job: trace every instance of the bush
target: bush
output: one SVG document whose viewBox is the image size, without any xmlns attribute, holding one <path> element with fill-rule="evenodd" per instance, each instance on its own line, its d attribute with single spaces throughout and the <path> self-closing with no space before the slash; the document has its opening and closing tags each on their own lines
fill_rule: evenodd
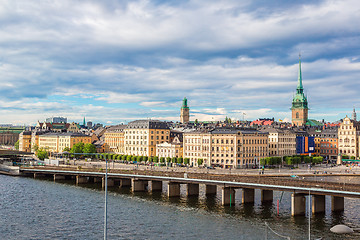
<svg viewBox="0 0 360 240">
<path fill-rule="evenodd" d="M 122 155 L 121 160 L 127 160 L 127 155 Z"/>
<path fill-rule="evenodd" d="M 354 160 L 355 160 L 355 156 L 351 156 L 351 159 Z"/>
<path fill-rule="evenodd" d="M 203 164 L 203 160 L 204 159 L 200 158 L 197 160 L 198 166 L 201 166 Z"/>
<path fill-rule="evenodd" d="M 136 159 L 137 162 L 142 162 L 143 158 L 142 160 L 142 156 L 137 156 Z"/>
<path fill-rule="evenodd" d="M 131 156 L 131 161 L 133 161 L 133 162 L 137 160 L 137 157 L 135 156 Z"/>
<path fill-rule="evenodd" d="M 143 156 L 143 161 L 145 162 L 149 161 L 149 160 L 148 156 Z"/>
<path fill-rule="evenodd" d="M 150 162 L 153 162 L 153 158 L 151 157 L 145 157 L 149 159 L 146 161 Z"/>
<path fill-rule="evenodd" d="M 349 156 L 347 155 L 342 155 L 342 159 L 349 159 Z"/>
<path fill-rule="evenodd" d="M 128 161 L 132 161 L 132 156 L 131 155 L 127 155 L 126 160 Z"/>
</svg>

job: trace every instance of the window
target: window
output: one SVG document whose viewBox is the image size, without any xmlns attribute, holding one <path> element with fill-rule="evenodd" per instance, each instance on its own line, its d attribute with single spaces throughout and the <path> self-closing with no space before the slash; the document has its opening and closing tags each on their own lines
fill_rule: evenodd
<svg viewBox="0 0 360 240">
<path fill-rule="evenodd" d="M 299 113 L 297 111 L 296 116 L 297 120 L 299 117 Z"/>
</svg>

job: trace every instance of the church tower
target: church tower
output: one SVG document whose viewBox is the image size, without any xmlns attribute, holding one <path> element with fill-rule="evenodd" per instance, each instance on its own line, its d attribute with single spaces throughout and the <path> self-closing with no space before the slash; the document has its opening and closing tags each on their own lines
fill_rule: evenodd
<svg viewBox="0 0 360 240">
<path fill-rule="evenodd" d="M 187 101 L 186 96 L 183 100 L 183 103 L 181 109 L 180 117 L 180 121 L 181 123 L 185 123 L 189 122 L 189 107 L 187 105 Z"/>
<path fill-rule="evenodd" d="M 355 106 L 354 106 L 352 115 L 351 120 L 356 121 L 357 121 L 357 115 L 355 110 Z"/>
<path fill-rule="evenodd" d="M 291 110 L 292 110 L 292 124 L 296 126 L 305 126 L 306 123 L 308 119 L 308 104 L 306 96 L 304 95 L 302 81 L 301 64 L 301 60 L 299 56 L 299 68 L 298 79 L 298 83 L 295 96 L 293 98 Z"/>
</svg>

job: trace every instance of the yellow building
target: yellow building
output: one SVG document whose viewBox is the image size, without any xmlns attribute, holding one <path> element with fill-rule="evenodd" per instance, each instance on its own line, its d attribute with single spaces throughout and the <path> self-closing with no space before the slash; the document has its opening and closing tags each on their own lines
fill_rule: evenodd
<svg viewBox="0 0 360 240">
<path fill-rule="evenodd" d="M 31 132 L 29 131 L 24 131 L 19 134 L 19 151 L 30 152 L 31 152 Z"/>
<path fill-rule="evenodd" d="M 127 155 L 144 156 L 148 156 L 152 157 L 156 155 L 156 144 L 158 144 L 169 141 L 170 137 L 170 130 L 166 122 L 163 122 L 155 120 L 136 120 L 128 124 L 125 130 L 125 154 Z"/>
<path fill-rule="evenodd" d="M 77 143 L 81 142 L 85 144 L 91 143 L 91 137 L 88 135 L 83 134 L 79 133 L 45 133 L 47 134 L 40 135 L 39 138 L 39 148 L 41 148 L 45 149 L 50 152 L 61 152 L 66 148 L 70 148 L 70 149 Z"/>
<path fill-rule="evenodd" d="M 127 125 L 116 125 L 118 126 L 114 126 L 107 129 L 106 130 L 104 134 L 105 138 L 104 140 L 105 144 L 105 152 L 112 153 L 120 154 L 124 154 L 125 153 L 124 144 L 124 139 L 125 131 L 124 131 Z"/>
</svg>

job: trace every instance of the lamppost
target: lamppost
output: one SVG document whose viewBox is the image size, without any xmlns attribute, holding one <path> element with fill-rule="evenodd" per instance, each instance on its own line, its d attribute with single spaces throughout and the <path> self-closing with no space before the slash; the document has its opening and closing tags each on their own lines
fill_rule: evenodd
<svg viewBox="0 0 360 240">
<path fill-rule="evenodd" d="M 107 181 L 108 177 L 107 160 L 106 156 L 104 153 L 105 167 L 105 191 L 104 208 L 104 240 L 107 240 Z M 74 153 L 64 152 L 61 154 L 66 154 L 71 155 L 69 154 L 78 155 L 93 155 L 98 156 L 103 154 L 95 153 Z"/>
</svg>

